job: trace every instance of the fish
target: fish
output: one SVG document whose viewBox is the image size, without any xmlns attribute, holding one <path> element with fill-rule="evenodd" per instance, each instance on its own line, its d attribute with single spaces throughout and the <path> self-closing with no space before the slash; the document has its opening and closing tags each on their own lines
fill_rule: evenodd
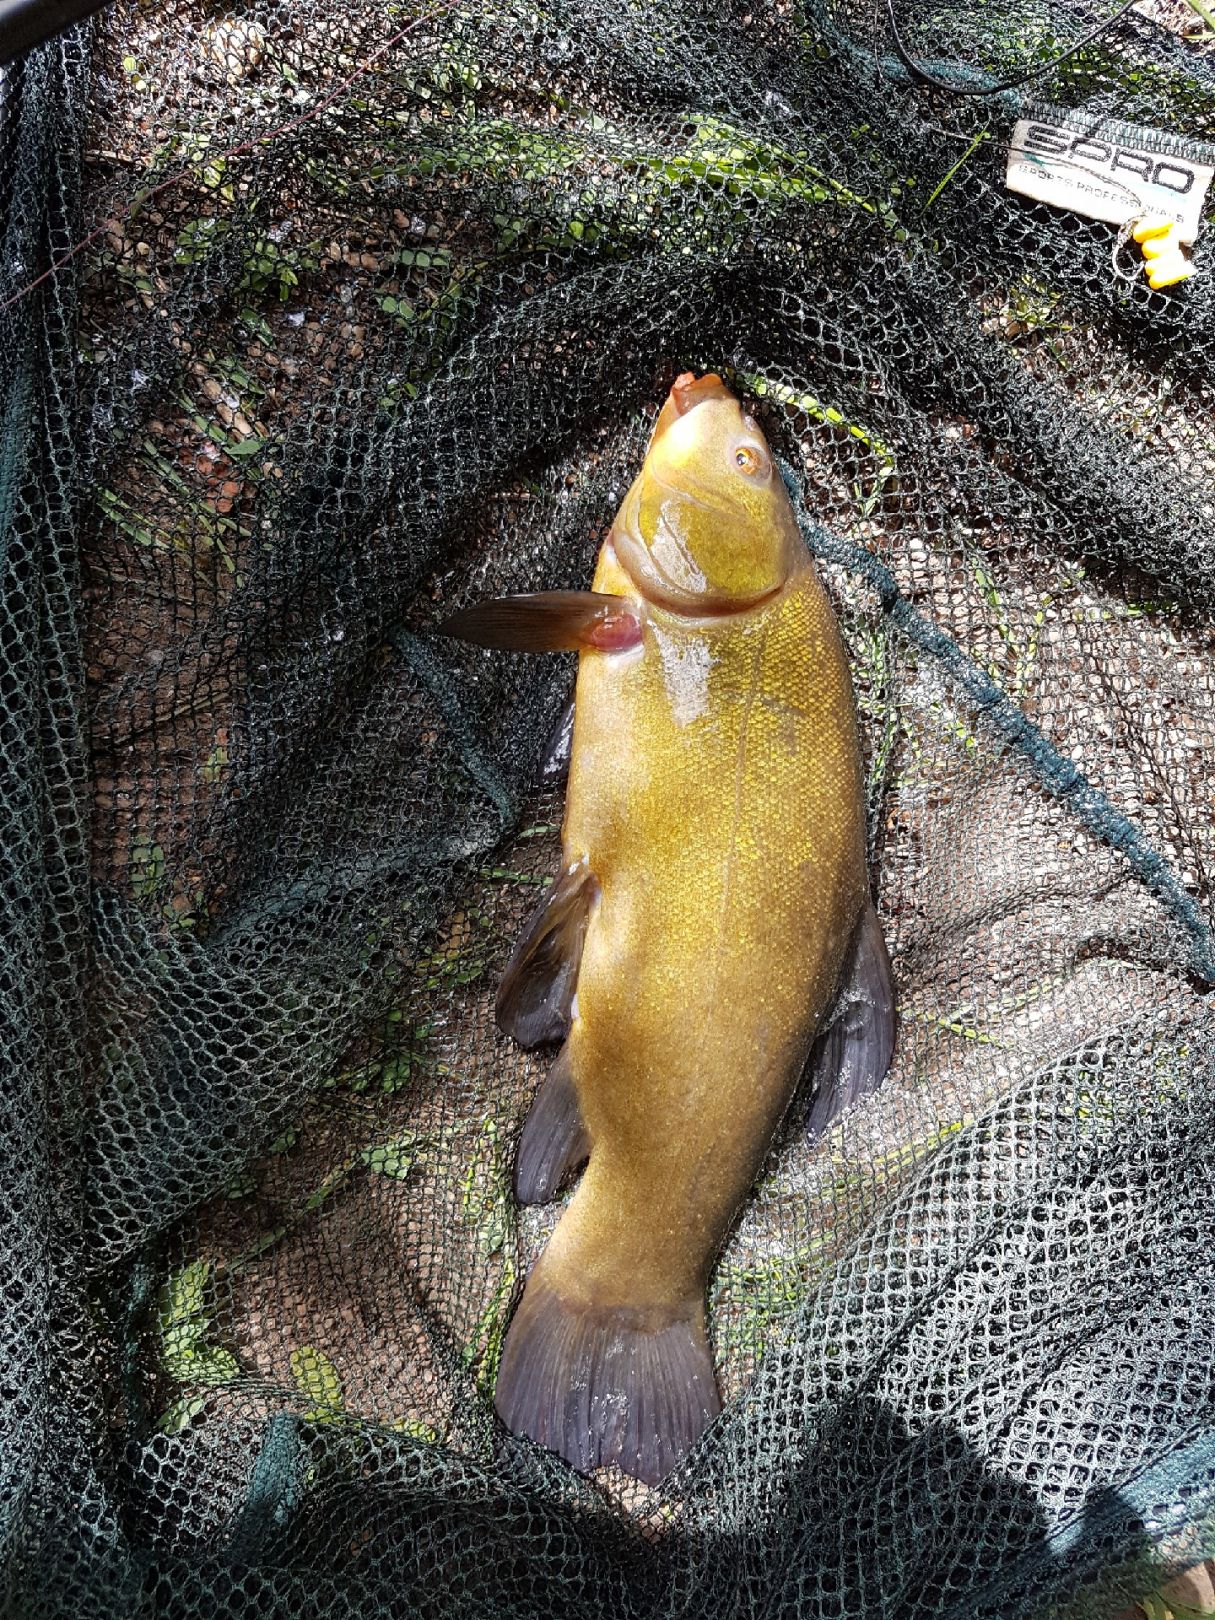
<svg viewBox="0 0 1215 1620">
<path fill-rule="evenodd" d="M 520 1203 L 549 1203 L 584 1164 L 571 1199 L 528 1277 L 504 1340 L 493 1400 L 505 1427 L 557 1453 L 583 1474 L 611 1467 L 653 1486 L 684 1461 L 722 1406 L 707 1331 L 706 1298 L 712 1267 L 809 1066 L 813 1071 L 809 1129 L 820 1133 L 845 1108 L 880 1085 L 890 1063 L 896 1027 L 891 966 L 866 875 L 865 797 L 853 691 L 843 641 L 762 428 L 717 374 L 682 373 L 669 391 L 642 462 L 601 549 L 590 591 L 542 592 L 482 602 L 450 616 L 441 629 L 483 647 L 579 651 L 559 874 L 517 942 L 496 994 L 497 1024 L 526 1050 L 560 1044 L 523 1126 L 513 1178 Z"/>
</svg>

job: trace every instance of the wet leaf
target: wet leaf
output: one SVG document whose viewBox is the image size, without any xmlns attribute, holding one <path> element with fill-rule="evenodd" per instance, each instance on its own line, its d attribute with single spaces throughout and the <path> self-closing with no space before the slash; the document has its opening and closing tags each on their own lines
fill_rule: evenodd
<svg viewBox="0 0 1215 1620">
<path fill-rule="evenodd" d="M 335 1421 L 345 1413 L 345 1402 L 341 1380 L 333 1361 L 316 1347 L 306 1345 L 294 1350 L 290 1357 L 291 1373 L 297 1388 L 312 1404 L 302 1414 L 305 1420 L 313 1422 Z"/>
</svg>

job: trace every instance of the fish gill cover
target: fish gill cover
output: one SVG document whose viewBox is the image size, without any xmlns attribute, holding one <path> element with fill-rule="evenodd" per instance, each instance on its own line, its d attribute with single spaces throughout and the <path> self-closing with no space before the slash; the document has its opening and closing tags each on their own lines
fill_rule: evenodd
<svg viewBox="0 0 1215 1620">
<path fill-rule="evenodd" d="M 1215 723 L 1215 246 L 1199 234 L 1194 279 L 1153 293 L 1117 228 L 1008 193 L 1002 176 L 1013 123 L 1047 106 L 1163 132 L 1168 151 L 1215 139 L 1215 55 L 1202 21 L 1180 3 L 866 6 L 811 0 L 521 0 L 514 4 L 120 3 L 4 72 L 0 110 L 1 847 L 0 1608 L 13 1617 L 783 1615 L 877 1617 L 1103 1615 L 1214 1550 L 1211 908 Z M 713 368 L 748 402 L 782 459 L 846 635 L 863 730 L 872 879 L 898 982 L 901 1034 L 886 1087 L 817 1142 L 795 1110 L 717 1263 L 709 1320 L 726 1409 L 687 1464 L 652 1492 L 618 1475 L 584 1479 L 496 1422 L 491 1390 L 511 1309 L 557 1212 L 518 1209 L 509 1182 L 519 1124 L 544 1067 L 495 1030 L 495 981 L 557 858 L 561 798 L 541 769 L 573 663 L 467 649 L 433 634 L 445 615 L 490 595 L 583 587 L 672 378 Z"/>
</svg>

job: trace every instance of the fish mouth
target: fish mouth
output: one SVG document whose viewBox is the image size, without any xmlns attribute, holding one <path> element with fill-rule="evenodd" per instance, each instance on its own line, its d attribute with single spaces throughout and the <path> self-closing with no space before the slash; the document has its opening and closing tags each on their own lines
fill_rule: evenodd
<svg viewBox="0 0 1215 1620">
<path fill-rule="evenodd" d="M 674 422 L 708 399 L 729 399 L 738 403 L 736 397 L 726 386 L 718 374 L 711 372 L 698 377 L 690 370 L 679 375 L 673 384 L 656 422 L 650 441 L 650 449 Z"/>
</svg>

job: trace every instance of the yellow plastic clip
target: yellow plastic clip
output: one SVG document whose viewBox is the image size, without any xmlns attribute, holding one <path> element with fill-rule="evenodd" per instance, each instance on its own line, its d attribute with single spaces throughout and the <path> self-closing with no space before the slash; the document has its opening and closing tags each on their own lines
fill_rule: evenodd
<svg viewBox="0 0 1215 1620">
<path fill-rule="evenodd" d="M 1154 290 L 1174 285 L 1190 278 L 1195 274 L 1195 268 L 1191 260 L 1185 256 L 1176 222 L 1159 216 L 1147 216 L 1135 223 L 1132 230 L 1133 239 L 1142 247 L 1145 273 L 1149 286 Z"/>
<path fill-rule="evenodd" d="M 1158 260 L 1145 267 L 1149 286 L 1156 290 L 1176 284 L 1191 278 L 1196 273 L 1194 265 L 1179 252 L 1175 255 L 1163 260 Z"/>
</svg>

